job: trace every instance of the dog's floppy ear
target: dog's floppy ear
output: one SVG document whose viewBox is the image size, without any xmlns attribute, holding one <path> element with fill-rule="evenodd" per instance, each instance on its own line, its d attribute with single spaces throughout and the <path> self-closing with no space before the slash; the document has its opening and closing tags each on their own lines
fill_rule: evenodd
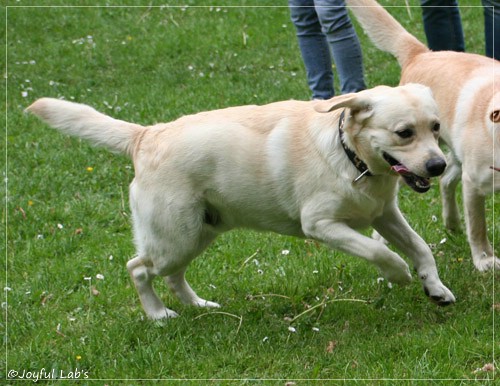
<svg viewBox="0 0 500 386">
<path fill-rule="evenodd" d="M 346 108 L 350 109 L 349 118 L 354 118 L 358 122 L 362 122 L 364 121 L 373 115 L 373 107 L 371 101 L 365 96 L 361 95 L 358 93 L 350 93 L 352 94 L 347 94 L 324 101 L 319 101 L 314 107 L 315 110 L 320 113 L 327 113 L 342 108 Z"/>
</svg>

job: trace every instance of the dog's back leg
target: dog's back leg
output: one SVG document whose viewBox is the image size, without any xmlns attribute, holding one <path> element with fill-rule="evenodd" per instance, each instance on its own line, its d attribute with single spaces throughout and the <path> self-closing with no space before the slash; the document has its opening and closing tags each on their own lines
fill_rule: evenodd
<svg viewBox="0 0 500 386">
<path fill-rule="evenodd" d="M 177 296 L 182 303 L 195 305 L 201 307 L 221 307 L 216 303 L 202 299 L 194 292 L 185 279 L 185 272 L 189 262 L 203 252 L 215 237 L 215 233 L 201 231 L 197 239 L 183 237 L 177 233 L 176 241 L 168 243 L 168 239 L 172 240 L 172 235 L 166 235 L 160 250 L 157 245 L 146 247 L 142 246 L 138 251 L 145 250 L 150 252 L 141 252 L 139 256 L 134 258 L 127 263 L 127 267 L 137 290 L 141 303 L 145 312 L 150 319 L 158 319 L 174 317 L 178 316 L 176 312 L 166 308 L 153 289 L 152 282 L 156 276 L 163 276 L 172 293 Z M 152 258 L 146 256 L 150 253 Z M 158 254 L 159 250 L 163 252 Z"/>
<path fill-rule="evenodd" d="M 182 240 L 182 236 L 178 235 L 175 245 L 170 251 L 176 254 L 175 259 L 167 259 L 186 263 L 181 268 L 177 268 L 175 272 L 168 272 L 164 277 L 166 283 L 173 294 L 184 304 L 193 305 L 200 307 L 217 308 L 221 306 L 219 304 L 200 298 L 190 286 L 185 278 L 185 273 L 189 262 L 196 257 L 201 254 L 216 237 L 218 233 L 213 230 L 211 225 L 204 223 L 196 238 L 188 240 Z"/>
<path fill-rule="evenodd" d="M 216 234 L 201 231 L 198 239 L 185 238 L 184 240 L 178 233 L 175 243 L 170 243 L 170 245 L 163 243 L 163 253 L 157 257 L 150 259 L 142 255 L 134 258 L 127 263 L 127 267 L 134 283 L 144 310 L 147 315 L 150 319 L 158 319 L 175 317 L 179 316 L 176 312 L 166 308 L 153 289 L 152 282 L 156 276 L 163 276 L 172 293 L 177 296 L 182 303 L 194 305 L 201 307 L 221 307 L 217 303 L 205 300 L 199 297 L 193 290 L 185 279 L 185 273 L 187 266 L 191 260 L 198 256 L 211 242 L 215 238 Z M 155 248 L 145 248 L 152 253 Z M 170 239 L 169 234 L 165 239 Z"/>
<path fill-rule="evenodd" d="M 493 269 L 500 270 L 500 259 L 495 256 L 492 246 L 488 238 L 486 219 L 485 196 L 474 187 L 466 173 L 462 175 L 462 181 L 464 204 L 464 208 L 467 234 L 475 267 L 481 272 Z"/>
<path fill-rule="evenodd" d="M 144 257 L 138 256 L 127 262 L 127 267 L 138 293 L 141 303 L 146 314 L 151 319 L 158 319 L 176 317 L 178 316 L 176 312 L 166 308 L 153 289 L 152 284 L 153 279 L 157 276 L 153 268 Z"/>
<path fill-rule="evenodd" d="M 185 269 L 175 274 L 171 275 L 165 277 L 165 280 L 170 289 L 178 298 L 181 302 L 185 304 L 189 304 L 201 307 L 214 308 L 218 308 L 221 306 L 214 302 L 208 301 L 199 297 L 192 289 L 185 279 Z"/>
<path fill-rule="evenodd" d="M 213 210 L 208 217 L 206 205 L 203 199 L 187 190 L 182 194 L 177 194 L 175 191 L 146 189 L 135 180 L 130 187 L 130 199 L 133 218 L 135 240 L 138 257 L 131 260 L 127 265 L 135 285 L 144 310 L 149 318 L 154 319 L 173 317 L 178 315 L 174 312 L 165 307 L 154 291 L 151 281 L 157 276 L 164 277 L 166 282 L 170 289 L 182 303 L 208 307 L 219 307 L 216 303 L 207 301 L 199 297 L 186 282 L 184 274 L 189 263 L 203 252 L 219 233 L 217 229 L 217 215 Z"/>
</svg>

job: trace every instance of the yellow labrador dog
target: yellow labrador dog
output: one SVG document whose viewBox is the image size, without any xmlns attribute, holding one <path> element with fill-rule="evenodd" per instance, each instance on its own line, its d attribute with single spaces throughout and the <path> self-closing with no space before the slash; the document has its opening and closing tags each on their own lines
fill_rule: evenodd
<svg viewBox="0 0 500 386">
<path fill-rule="evenodd" d="M 175 121 L 147 127 L 114 119 L 98 112 L 88 106 L 50 98 L 39 99 L 27 109 L 62 132 L 80 137 L 129 155 L 134 161 L 135 177 L 129 189 L 137 256 L 126 263 L 147 316 L 154 319 L 178 316 L 165 306 L 153 290 L 152 281 L 156 276 L 163 276 L 170 289 L 182 302 L 203 307 L 220 307 L 217 303 L 204 300 L 193 291 L 185 279 L 186 268 L 219 234 L 234 228 L 243 227 L 318 240 L 333 248 L 365 259 L 374 264 L 390 282 L 408 284 L 411 276 L 407 263 L 382 243 L 360 234 L 355 229 L 373 225 L 377 231 L 412 260 L 427 295 L 440 306 L 455 302 L 454 296 L 440 281 L 433 256 L 427 244 L 410 228 L 397 207 L 397 182 L 400 175 L 417 191 L 424 192 L 429 188 L 429 177 L 440 175 L 445 170 L 445 159 L 438 145 L 439 122 L 437 107 L 429 89 L 420 85 L 411 84 L 394 88 L 383 86 L 357 93 L 340 96 L 327 101 L 288 101 L 259 106 L 242 106 L 185 116 Z"/>
<path fill-rule="evenodd" d="M 451 150 L 448 160 L 449 165 L 441 181 L 441 190 L 443 206 L 443 218 L 446 226 L 454 230 L 460 228 L 460 219 L 456 196 L 456 186 L 462 179 L 465 220 L 468 238 L 475 267 L 479 270 L 500 269 L 500 260 L 496 257 L 488 238 L 485 211 L 485 196 L 500 190 L 500 146 L 500 62 L 476 54 L 452 52 L 433 52 L 411 35 L 386 11 L 375 0 L 346 0 L 363 27 L 377 47 L 396 56 L 402 68 L 401 84 L 417 82 L 426 85 L 432 89 L 439 108 L 442 126 L 441 137 Z"/>
</svg>

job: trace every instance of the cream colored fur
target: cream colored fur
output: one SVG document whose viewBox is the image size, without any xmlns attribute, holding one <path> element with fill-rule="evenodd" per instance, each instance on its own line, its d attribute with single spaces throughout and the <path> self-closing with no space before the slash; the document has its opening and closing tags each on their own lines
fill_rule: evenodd
<svg viewBox="0 0 500 386">
<path fill-rule="evenodd" d="M 493 168 L 500 168 L 500 62 L 476 54 L 452 52 L 432 52 L 408 32 L 384 9 L 375 0 L 347 0 L 347 3 L 371 39 L 379 48 L 396 56 L 402 68 L 401 83 L 421 83 L 431 88 L 439 107 L 442 126 L 441 137 L 451 150 L 448 160 L 448 167 L 441 180 L 441 189 L 443 208 L 443 218 L 446 226 L 453 230 L 460 228 L 460 219 L 456 196 L 456 188 L 461 178 L 463 188 L 464 211 L 467 233 L 474 264 L 478 270 L 500 269 L 500 260 L 496 257 L 488 239 L 485 208 L 485 199 L 488 195 L 500 190 L 500 173 Z"/>
<path fill-rule="evenodd" d="M 407 85 L 399 88 L 380 87 L 323 101 L 304 102 L 289 101 L 260 106 L 242 106 L 190 115 L 172 122 L 146 127 L 112 119 L 85 105 L 47 98 L 36 101 L 28 110 L 63 132 L 88 139 L 97 144 L 129 154 L 134 161 L 135 177 L 129 189 L 137 255 L 127 265 L 146 314 L 153 319 L 177 316 L 175 312 L 165 307 L 152 288 L 152 279 L 157 276 L 164 277 L 170 289 L 182 302 L 203 307 L 219 307 L 217 303 L 202 299 L 191 289 L 184 276 L 188 264 L 203 251 L 218 234 L 234 228 L 244 227 L 319 240 L 333 248 L 361 257 L 374 264 L 390 282 L 402 284 L 410 282 L 411 276 L 407 263 L 382 243 L 358 233 L 355 229 L 372 226 L 412 260 L 427 295 L 438 304 L 446 305 L 455 301 L 454 296 L 440 281 L 433 256 L 428 246 L 409 226 L 397 207 L 397 176 L 382 156 L 385 151 L 422 177 L 430 176 L 426 164 L 429 159 L 444 159 L 437 142 L 437 134 L 433 129 L 437 120 L 438 111 L 429 89 L 419 85 Z M 366 163 L 374 175 L 353 183 L 359 173 L 347 157 L 339 140 L 339 115 L 344 108 L 347 116 L 344 128 L 347 143 Z M 395 133 L 409 125 L 415 130 L 411 139 L 403 139 Z"/>
</svg>

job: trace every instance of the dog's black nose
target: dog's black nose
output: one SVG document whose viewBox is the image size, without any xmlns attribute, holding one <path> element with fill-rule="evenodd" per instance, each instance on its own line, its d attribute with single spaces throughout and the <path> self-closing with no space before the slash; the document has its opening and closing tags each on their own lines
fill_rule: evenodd
<svg viewBox="0 0 500 386">
<path fill-rule="evenodd" d="M 444 159 L 440 157 L 436 157 L 429 159 L 426 163 L 426 168 L 430 176 L 432 177 L 441 175 L 444 171 L 446 167 L 446 163 Z"/>
</svg>

